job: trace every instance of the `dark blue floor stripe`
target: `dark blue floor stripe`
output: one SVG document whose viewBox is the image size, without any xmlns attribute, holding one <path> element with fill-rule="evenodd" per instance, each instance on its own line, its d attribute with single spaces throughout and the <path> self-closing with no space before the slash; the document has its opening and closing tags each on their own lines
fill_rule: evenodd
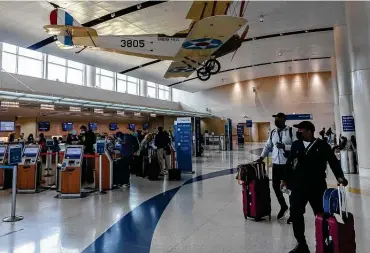
<svg viewBox="0 0 370 253">
<path fill-rule="evenodd" d="M 156 227 L 164 211 L 171 200 L 182 186 L 181 186 L 157 195 L 144 202 L 129 213 L 111 227 L 98 238 L 89 246 L 81 253 L 150 253 L 151 242 Z M 185 185 L 212 178 L 223 176 L 236 173 L 236 169 L 229 169 L 225 170 L 214 172 L 192 178 L 186 181 L 183 185 Z"/>
</svg>

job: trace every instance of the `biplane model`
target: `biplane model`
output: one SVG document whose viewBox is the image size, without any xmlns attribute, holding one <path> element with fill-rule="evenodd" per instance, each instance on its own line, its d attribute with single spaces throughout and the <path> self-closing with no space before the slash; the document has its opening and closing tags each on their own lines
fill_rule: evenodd
<svg viewBox="0 0 370 253">
<path fill-rule="evenodd" d="M 221 70 L 221 65 L 217 58 L 236 51 L 241 45 L 248 31 L 249 27 L 248 25 L 240 36 L 236 33 L 247 24 L 247 20 L 241 17 L 231 16 L 225 15 L 230 5 L 230 1 L 214 1 L 211 6 L 208 1 L 194 1 L 186 18 L 194 20 L 188 30 L 169 36 L 163 34 L 149 35 L 115 35 L 99 36 L 96 30 L 92 28 L 84 27 L 79 23 L 67 12 L 59 8 L 54 9 L 50 14 L 50 25 L 43 26 L 46 32 L 57 37 L 57 43 L 60 48 L 69 48 L 76 47 L 83 48 L 76 53 L 79 53 L 85 49 L 93 49 L 147 58 L 173 61 L 164 76 L 165 78 L 188 77 L 196 70 L 197 76 L 200 80 L 205 81 Z"/>
</svg>

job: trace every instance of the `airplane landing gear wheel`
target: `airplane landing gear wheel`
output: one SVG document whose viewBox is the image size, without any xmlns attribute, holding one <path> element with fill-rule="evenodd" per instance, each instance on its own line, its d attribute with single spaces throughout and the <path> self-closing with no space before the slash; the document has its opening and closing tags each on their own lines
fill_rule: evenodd
<svg viewBox="0 0 370 253">
<path fill-rule="evenodd" d="M 213 75 L 219 73 L 220 69 L 221 69 L 221 65 L 218 60 L 214 59 L 211 59 L 206 62 L 205 66 L 208 72 L 209 72 Z"/>
<path fill-rule="evenodd" d="M 211 75 L 211 74 L 206 68 L 202 67 L 198 69 L 197 72 L 197 77 L 202 81 L 206 81 L 210 79 Z"/>
</svg>

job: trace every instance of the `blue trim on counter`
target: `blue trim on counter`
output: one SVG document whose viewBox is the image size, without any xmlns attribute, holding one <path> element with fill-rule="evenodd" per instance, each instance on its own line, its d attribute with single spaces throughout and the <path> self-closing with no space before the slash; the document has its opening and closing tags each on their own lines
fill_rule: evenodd
<svg viewBox="0 0 370 253">
<path fill-rule="evenodd" d="M 163 213 L 170 202 L 175 195 L 182 186 L 208 179 L 232 174 L 236 173 L 236 169 L 228 169 L 226 170 L 218 171 L 198 176 L 187 180 L 183 185 L 159 194 L 144 202 L 137 207 L 112 226 L 81 253 L 150 253 L 151 243 L 156 227 Z"/>
</svg>

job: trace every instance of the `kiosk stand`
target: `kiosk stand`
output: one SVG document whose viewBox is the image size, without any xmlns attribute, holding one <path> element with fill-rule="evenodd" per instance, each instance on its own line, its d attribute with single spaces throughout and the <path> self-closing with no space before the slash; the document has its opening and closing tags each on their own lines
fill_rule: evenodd
<svg viewBox="0 0 370 253">
<path fill-rule="evenodd" d="M 30 193 L 36 193 L 38 175 L 37 170 L 37 165 L 39 154 L 39 145 L 29 145 L 24 147 L 21 161 L 18 166 L 17 181 L 17 186 L 18 192 L 23 193 L 21 192 Z"/>
<path fill-rule="evenodd" d="M 83 150 L 83 146 L 79 145 L 68 145 L 65 151 L 61 169 L 60 174 L 60 198 L 67 197 L 81 197 L 81 176 L 82 164 Z"/>
<path fill-rule="evenodd" d="M 105 146 L 106 146 L 105 140 L 97 140 L 96 145 L 96 153 L 99 154 L 98 161 L 98 176 L 97 174 L 97 170 L 95 170 L 95 185 L 97 186 L 97 182 L 98 182 L 99 192 L 101 194 L 106 194 L 106 189 L 111 189 L 110 186 L 110 174 L 112 170 L 111 166 L 111 159 L 109 159 L 110 156 L 106 154 L 106 150 Z M 104 158 L 104 165 L 103 162 L 103 156 Z M 103 185 L 103 180 L 105 184 Z M 96 180 L 98 178 L 100 179 Z M 96 159 L 95 162 L 96 163 Z"/>
<path fill-rule="evenodd" d="M 9 181 L 8 176 L 9 178 L 9 171 L 5 169 L 0 168 L 0 190 L 8 188 L 7 187 L 7 182 Z M 0 145 L 0 165 L 5 165 L 6 154 L 7 150 L 7 146 L 5 145 Z"/>
<path fill-rule="evenodd" d="M 17 184 L 17 164 L 23 160 L 21 158 L 22 154 L 22 145 L 11 145 L 9 146 L 8 157 L 8 162 L 10 166 L 2 166 L 4 170 L 5 169 L 12 169 L 13 171 L 12 193 L 11 210 L 11 215 L 8 217 L 6 217 L 2 220 L 5 222 L 16 222 L 24 219 L 23 218 L 22 216 L 16 216 L 16 204 Z"/>
</svg>

